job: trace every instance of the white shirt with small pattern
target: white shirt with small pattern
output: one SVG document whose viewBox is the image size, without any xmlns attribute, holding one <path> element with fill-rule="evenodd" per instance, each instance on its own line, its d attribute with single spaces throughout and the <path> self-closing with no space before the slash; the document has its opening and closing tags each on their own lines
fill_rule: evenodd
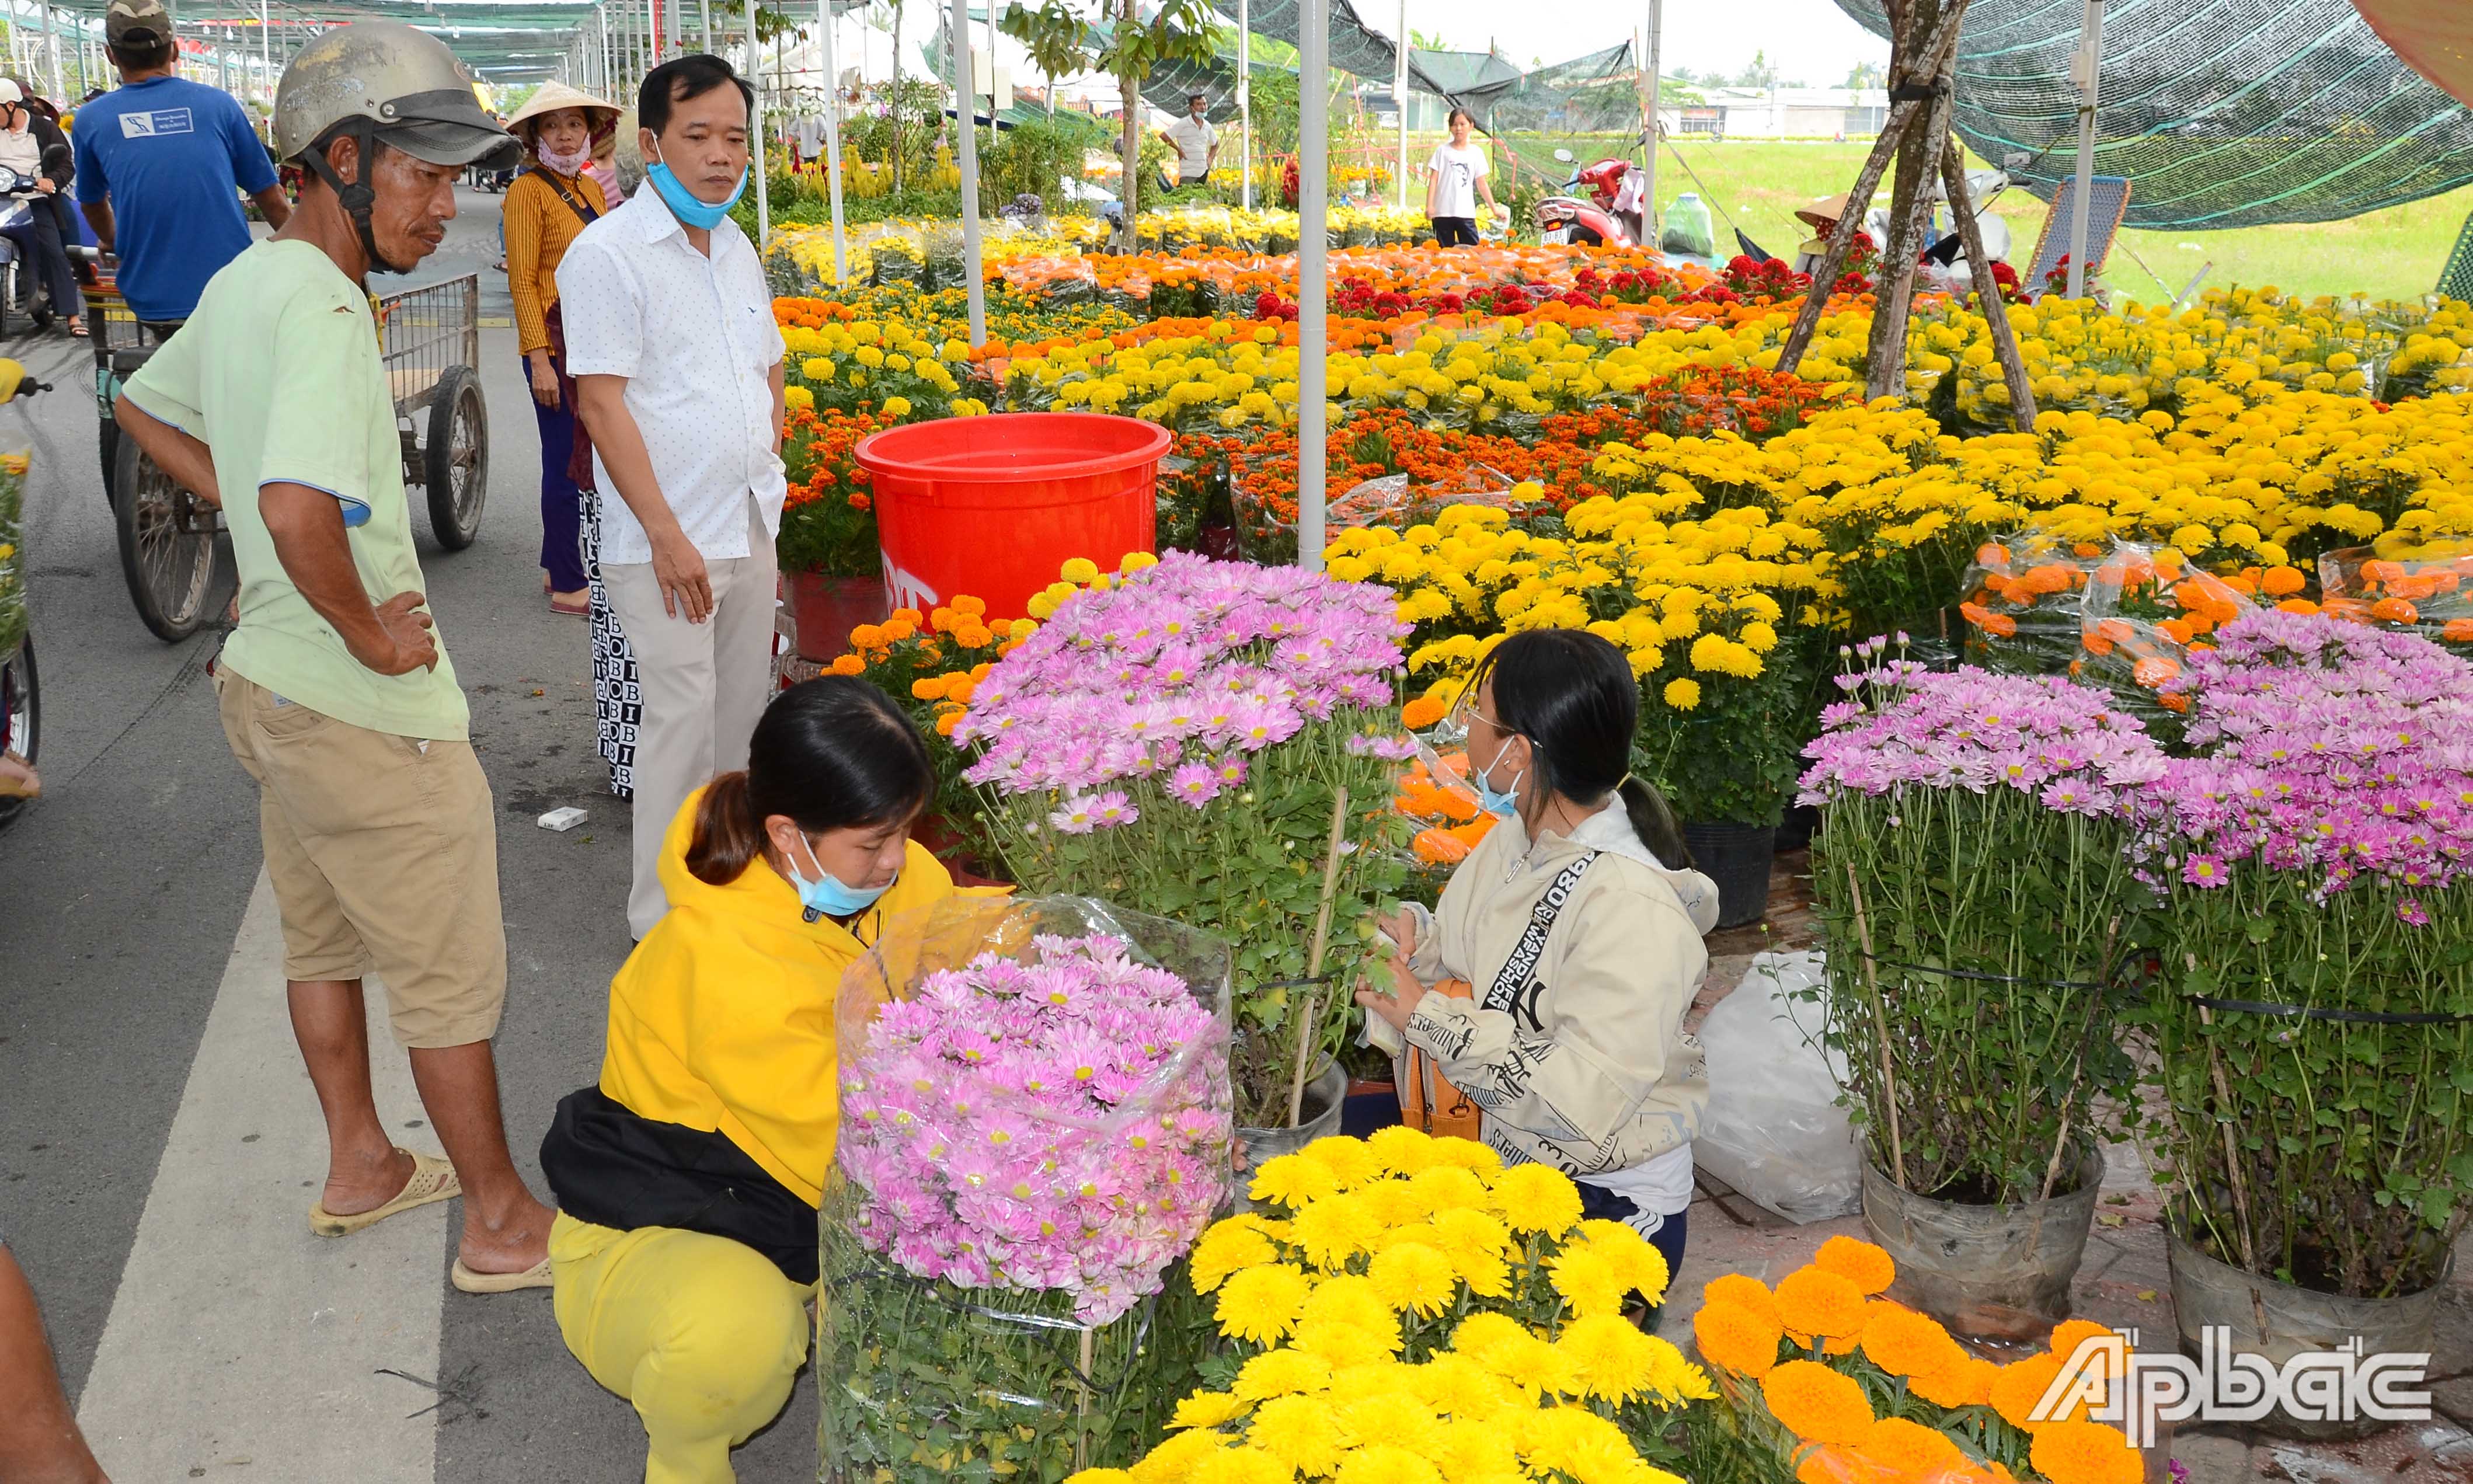
<svg viewBox="0 0 2473 1484">
<path fill-rule="evenodd" d="M 754 495 L 769 530 L 778 536 L 786 491 L 784 466 L 775 450 L 776 414 L 769 374 L 787 353 L 761 265 L 743 230 L 728 219 L 710 231 L 710 255 L 697 251 L 658 192 L 645 188 L 586 228 L 567 251 L 556 273 L 571 376 L 604 374 L 627 377 L 624 403 L 641 431 L 660 490 L 694 547 L 708 561 L 749 556 L 746 501 Z M 653 556 L 645 530 L 622 498 L 596 448 L 601 562 L 607 564 L 648 563 Z"/>
</svg>

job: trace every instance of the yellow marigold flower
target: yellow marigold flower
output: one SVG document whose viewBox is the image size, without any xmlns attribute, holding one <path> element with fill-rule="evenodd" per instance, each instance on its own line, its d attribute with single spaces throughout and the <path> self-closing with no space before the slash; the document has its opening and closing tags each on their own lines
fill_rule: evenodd
<svg viewBox="0 0 2473 1484">
<path fill-rule="evenodd" d="M 1389 1246 L 1373 1257 L 1366 1275 L 1393 1309 L 1431 1318 L 1451 1305 L 1458 1290 L 1458 1278 L 1452 1260 L 1433 1247 L 1413 1241 Z"/>
<path fill-rule="evenodd" d="M 1257 1344 L 1269 1344 L 1289 1333 L 1311 1291 L 1311 1281 L 1301 1269 L 1285 1264 L 1270 1264 L 1247 1268 L 1228 1276 L 1220 1288 L 1215 1313 L 1223 1335 Z"/>
<path fill-rule="evenodd" d="M 1293 1242 L 1302 1249 L 1308 1261 L 1324 1272 L 1338 1272 L 1357 1255 L 1373 1252 L 1385 1225 L 1360 1196 L 1332 1195 L 1309 1202 L 1299 1209 L 1291 1224 Z"/>
<path fill-rule="evenodd" d="M 1578 1192 L 1570 1178 L 1547 1165 L 1529 1163 L 1507 1168 L 1494 1178 L 1491 1187 L 1493 1205 L 1507 1226 L 1516 1233 L 1533 1233 L 1550 1236 L 1560 1235 L 1582 1218 L 1582 1208 Z"/>
<path fill-rule="evenodd" d="M 1317 1396 L 1278 1395 L 1259 1405 L 1247 1428 L 1248 1441 L 1301 1473 L 1317 1477 L 1328 1475 L 1336 1468 L 1342 1452 L 1338 1440 L 1337 1410 Z M 1299 1359 L 1315 1360 L 1319 1358 L 1300 1355 Z"/>
<path fill-rule="evenodd" d="M 1077 557 L 1065 562 L 1060 568 L 1060 576 L 1065 582 L 1086 586 L 1095 582 L 1099 575 L 1099 570 L 1095 563 L 1089 559 Z"/>
<path fill-rule="evenodd" d="M 1240 1399 L 1258 1401 L 1275 1398 L 1320 1392 L 1331 1386 L 1333 1367 L 1324 1357 L 1289 1348 L 1265 1352 L 1243 1362 L 1230 1391 Z"/>
<path fill-rule="evenodd" d="M 1445 715 L 1445 707 L 1441 702 L 1428 697 L 1420 697 L 1408 701 L 1403 709 L 1403 724 L 1407 730 L 1421 731 L 1427 730 L 1439 723 Z"/>
<path fill-rule="evenodd" d="M 845 654 L 838 657 L 830 663 L 830 672 L 838 675 L 854 676 L 864 673 L 865 663 L 856 654 Z"/>
<path fill-rule="evenodd" d="M 1295 1469 L 1274 1454 L 1252 1445 L 1241 1443 L 1223 1450 L 1203 1455 L 1191 1476 L 1192 1484 L 1294 1484 Z"/>
<path fill-rule="evenodd" d="M 1257 1169 L 1248 1193 L 1251 1200 L 1274 1202 L 1294 1209 L 1341 1189 L 1341 1183 L 1329 1164 L 1301 1151 L 1269 1159 Z"/>
<path fill-rule="evenodd" d="M 795 410 L 811 409 L 814 405 L 813 392 L 804 386 L 791 385 L 783 389 L 784 407 Z"/>
<path fill-rule="evenodd" d="M 1668 682 L 1662 692 L 1664 702 L 1670 708 L 1687 711 L 1695 708 L 1702 699 L 1701 686 L 1697 681 L 1684 676 Z"/>
<path fill-rule="evenodd" d="M 908 416 L 913 409 L 913 405 L 908 398 L 899 395 L 895 395 L 885 398 L 880 409 L 884 417 L 897 419 Z"/>
<path fill-rule="evenodd" d="M 2029 1452 L 2029 1465 L 2053 1484 L 2136 1484 L 2145 1476 L 2140 1457 L 2124 1433 L 2103 1424 L 2082 1421 L 2067 1421 L 2045 1425 L 2036 1432 Z"/>
<path fill-rule="evenodd" d="M 1130 1472 L 1134 1484 L 1188 1484 L 1206 1457 L 1230 1446 L 1230 1439 L 1213 1429 L 1193 1429 L 1173 1434 L 1133 1467 Z"/>
<path fill-rule="evenodd" d="M 1796 1359 L 1776 1366 L 1761 1381 L 1763 1398 L 1773 1417 L 1807 1441 L 1855 1446 L 1865 1437 L 1876 1418 L 1860 1382 L 1815 1361 Z"/>
<path fill-rule="evenodd" d="M 1619 1312 L 1583 1316 L 1566 1324 L 1556 1343 L 1572 1362 L 1581 1396 L 1619 1404 L 1648 1394 L 1657 1357 L 1652 1339 Z"/>
<path fill-rule="evenodd" d="M 1366 1139 L 1368 1147 L 1385 1169 L 1399 1175 L 1411 1176 L 1438 1161 L 1434 1148 L 1437 1141 L 1421 1131 L 1399 1125 L 1379 1129 Z"/>
<path fill-rule="evenodd" d="M 1798 1337 L 1848 1337 L 1860 1334 L 1864 1321 L 1865 1297 L 1851 1280 L 1816 1267 L 1806 1267 L 1789 1275 L 1776 1287 L 1774 1298 L 1781 1322 L 1789 1333 Z"/>
<path fill-rule="evenodd" d="M 1190 1275 L 1196 1293 L 1211 1293 L 1228 1277 L 1244 1269 L 1278 1261 L 1279 1251 L 1258 1229 L 1223 1223 L 1213 1227 L 1194 1248 L 1190 1265 Z"/>
<path fill-rule="evenodd" d="M 1213 1427 L 1244 1415 L 1249 1404 L 1225 1392 L 1201 1391 L 1187 1395 L 1179 1400 L 1171 1420 L 1165 1424 L 1168 1428 Z"/>
<path fill-rule="evenodd" d="M 1443 1477 L 1437 1466 L 1429 1459 L 1395 1445 L 1376 1443 L 1346 1453 L 1333 1476 L 1334 1484 L 1442 1484 Z"/>
<path fill-rule="evenodd" d="M 1378 1178 L 1381 1173 L 1381 1165 L 1370 1148 L 1360 1139 L 1336 1136 L 1314 1139 L 1297 1153 L 1305 1160 L 1319 1164 L 1332 1176 L 1333 1189 L 1351 1189 Z"/>
<path fill-rule="evenodd" d="M 1834 1235 L 1823 1243 L 1813 1257 L 1812 1265 L 1845 1278 L 1854 1282 L 1859 1291 L 1868 1297 L 1884 1293 L 1895 1279 L 1894 1261 L 1885 1250 L 1874 1244 L 1844 1235 Z"/>
</svg>

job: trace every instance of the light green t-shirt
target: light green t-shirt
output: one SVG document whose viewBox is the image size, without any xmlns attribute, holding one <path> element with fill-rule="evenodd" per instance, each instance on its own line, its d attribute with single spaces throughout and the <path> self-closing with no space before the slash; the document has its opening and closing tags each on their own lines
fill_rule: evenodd
<svg viewBox="0 0 2473 1484">
<path fill-rule="evenodd" d="M 258 491 L 269 482 L 295 482 L 333 493 L 351 518 L 364 507 L 368 517 L 346 532 L 361 582 L 373 606 L 404 591 L 426 592 L 411 531 L 396 416 L 366 293 L 310 243 L 260 241 L 213 275 L 191 318 L 124 387 L 131 401 L 147 414 L 201 439 L 210 447 L 239 571 L 239 623 L 220 659 L 245 678 L 298 704 L 359 728 L 416 738 L 461 740 L 468 736 L 468 711 L 441 635 L 436 668 L 385 677 L 364 667 L 289 580 L 258 509 Z"/>
</svg>

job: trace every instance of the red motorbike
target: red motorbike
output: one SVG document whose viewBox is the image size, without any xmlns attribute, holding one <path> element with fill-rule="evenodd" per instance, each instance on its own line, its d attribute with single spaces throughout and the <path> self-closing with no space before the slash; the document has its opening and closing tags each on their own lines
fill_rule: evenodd
<svg viewBox="0 0 2473 1484">
<path fill-rule="evenodd" d="M 1575 169 L 1560 194 L 1544 199 L 1534 210 L 1542 242 L 1597 245 L 1637 246 L 1645 235 L 1645 172 L 1641 166 L 1621 157 L 1607 157 Z M 1553 151 L 1555 160 L 1572 165 L 1576 157 L 1567 149 Z M 1586 200 L 1577 194 L 1586 189 Z"/>
</svg>

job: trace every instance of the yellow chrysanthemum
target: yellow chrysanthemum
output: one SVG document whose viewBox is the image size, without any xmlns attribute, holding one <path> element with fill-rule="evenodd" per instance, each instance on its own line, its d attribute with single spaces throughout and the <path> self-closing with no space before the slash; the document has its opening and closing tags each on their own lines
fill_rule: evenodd
<svg viewBox="0 0 2473 1484">
<path fill-rule="evenodd" d="M 1367 1146 L 1385 1170 L 1398 1175 L 1412 1176 L 1438 1161 L 1435 1147 L 1438 1141 L 1421 1131 L 1402 1125 L 1394 1125 L 1378 1130 L 1366 1139 Z"/>
<path fill-rule="evenodd" d="M 1228 1448 L 1231 1440 L 1213 1429 L 1192 1429 L 1172 1434 L 1132 1468 L 1130 1473 L 1134 1484 L 1188 1484 L 1206 1457 Z"/>
<path fill-rule="evenodd" d="M 1550 1285 L 1573 1313 L 1580 1315 L 1612 1315 L 1621 1313 L 1629 1289 L 1616 1264 L 1595 1249 L 1583 1244 L 1573 1244 L 1548 1261 Z"/>
<path fill-rule="evenodd" d="M 1256 1401 L 1300 1394 L 1317 1393 L 1329 1387 L 1333 1376 L 1333 1364 L 1323 1356 L 1288 1348 L 1266 1351 L 1244 1362 L 1230 1389 L 1233 1395 L 1243 1400 Z"/>
<path fill-rule="evenodd" d="M 1442 1484 L 1443 1476 L 1434 1462 L 1405 1448 L 1380 1443 L 1352 1449 L 1343 1457 L 1333 1476 L 1334 1484 Z"/>
<path fill-rule="evenodd" d="M 1648 1394 L 1657 1355 L 1649 1336 L 1618 1313 L 1584 1316 L 1567 1323 L 1555 1344 L 1573 1364 L 1573 1373 L 1581 1396 L 1619 1404 Z"/>
<path fill-rule="evenodd" d="M 1256 1344 L 1270 1344 L 1288 1333 L 1295 1327 L 1300 1311 L 1312 1292 L 1312 1281 L 1300 1269 L 1285 1263 L 1250 1267 L 1229 1275 L 1221 1286 L 1215 1311 L 1223 1335 Z"/>
<path fill-rule="evenodd" d="M 1290 1240 L 1303 1251 L 1308 1261 L 1325 1272 L 1335 1272 L 1345 1267 L 1352 1257 L 1373 1251 L 1384 1227 L 1361 1194 L 1329 1196 L 1305 1205 L 1291 1221 Z"/>
<path fill-rule="evenodd" d="M 1230 1274 L 1278 1260 L 1279 1252 L 1258 1229 L 1223 1224 L 1213 1227 L 1194 1249 L 1190 1263 L 1191 1280 L 1197 1293 L 1212 1293 Z"/>
<path fill-rule="evenodd" d="M 1320 1160 L 1309 1158 L 1303 1151 L 1278 1156 L 1263 1161 L 1257 1169 L 1248 1192 L 1251 1200 L 1273 1202 L 1295 1209 L 1341 1189 L 1341 1185 L 1329 1164 Z"/>
<path fill-rule="evenodd" d="M 1321 1398 L 1305 1396 L 1278 1396 L 1260 1404 L 1246 1428 L 1249 1442 L 1266 1451 L 1299 1472 L 1311 1476 L 1326 1476 L 1335 1469 L 1342 1454 L 1338 1439 L 1337 1410 Z"/>
<path fill-rule="evenodd" d="M 1491 1184 L 1492 1206 L 1513 1232 L 1556 1236 L 1568 1231 L 1582 1218 L 1582 1208 L 1578 1192 L 1570 1178 L 1548 1165 L 1529 1163 L 1509 1167 L 1496 1176 Z"/>
<path fill-rule="evenodd" d="M 1374 1256 L 1367 1277 L 1392 1309 L 1428 1318 L 1437 1315 L 1452 1304 L 1458 1291 L 1458 1274 L 1452 1260 L 1433 1247 L 1418 1242 L 1404 1242 L 1387 1247 Z"/>
<path fill-rule="evenodd" d="M 1228 1393 L 1205 1390 L 1188 1394 L 1180 1400 L 1170 1420 L 1166 1424 L 1170 1428 L 1215 1427 L 1246 1414 L 1248 1403 Z"/>
<path fill-rule="evenodd" d="M 1297 1157 L 1320 1165 L 1332 1175 L 1333 1188 L 1341 1190 L 1352 1189 L 1379 1177 L 1382 1168 L 1372 1149 L 1360 1139 L 1333 1136 L 1315 1139 L 1299 1151 Z"/>
</svg>

